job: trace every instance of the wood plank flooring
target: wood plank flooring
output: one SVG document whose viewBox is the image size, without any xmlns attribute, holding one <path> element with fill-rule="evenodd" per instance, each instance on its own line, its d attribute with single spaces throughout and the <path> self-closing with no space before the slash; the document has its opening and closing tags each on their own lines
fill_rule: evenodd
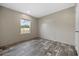
<svg viewBox="0 0 79 59">
<path fill-rule="evenodd" d="M 3 51 L 2 56 L 77 56 L 77 53 L 74 47 L 75 46 L 71 46 L 63 43 L 58 42 L 45 39 L 36 38 L 38 39 L 34 39 L 26 42 L 21 43 L 11 47 L 6 50 Z"/>
</svg>

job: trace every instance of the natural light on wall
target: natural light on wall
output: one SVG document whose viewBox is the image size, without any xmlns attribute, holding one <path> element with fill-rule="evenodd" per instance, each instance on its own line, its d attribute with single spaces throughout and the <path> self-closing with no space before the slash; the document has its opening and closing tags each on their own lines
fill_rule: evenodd
<svg viewBox="0 0 79 59">
<path fill-rule="evenodd" d="M 20 22 L 20 33 L 23 34 L 30 33 L 31 31 L 31 21 L 26 19 L 21 19 Z"/>
</svg>

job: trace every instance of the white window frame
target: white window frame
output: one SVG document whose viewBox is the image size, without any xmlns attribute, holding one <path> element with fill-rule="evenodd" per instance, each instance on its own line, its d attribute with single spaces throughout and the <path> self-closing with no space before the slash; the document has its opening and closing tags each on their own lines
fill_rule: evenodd
<svg viewBox="0 0 79 59">
<path fill-rule="evenodd" d="M 30 34 L 31 33 L 32 21 L 28 19 L 22 18 L 20 20 L 20 34 Z M 21 20 L 25 20 L 30 21 L 30 28 L 29 32 L 22 33 L 21 30 Z"/>
</svg>

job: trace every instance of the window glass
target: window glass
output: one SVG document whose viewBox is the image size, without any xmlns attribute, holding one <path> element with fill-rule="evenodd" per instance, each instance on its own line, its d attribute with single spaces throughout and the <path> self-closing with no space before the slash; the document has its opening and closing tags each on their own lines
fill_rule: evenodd
<svg viewBox="0 0 79 59">
<path fill-rule="evenodd" d="M 31 21 L 26 19 L 21 19 L 20 21 L 20 25 L 21 29 L 20 27 L 21 33 L 21 34 L 30 33 L 31 32 L 30 28 L 31 30 Z"/>
</svg>

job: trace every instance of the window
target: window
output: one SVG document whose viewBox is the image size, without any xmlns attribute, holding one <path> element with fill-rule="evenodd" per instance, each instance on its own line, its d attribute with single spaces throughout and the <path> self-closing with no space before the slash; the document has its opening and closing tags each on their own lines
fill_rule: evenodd
<svg viewBox="0 0 79 59">
<path fill-rule="evenodd" d="M 30 33 L 31 32 L 30 28 L 31 30 L 31 21 L 26 19 L 21 19 L 20 22 L 20 28 L 21 26 L 20 30 L 21 34 Z"/>
</svg>

